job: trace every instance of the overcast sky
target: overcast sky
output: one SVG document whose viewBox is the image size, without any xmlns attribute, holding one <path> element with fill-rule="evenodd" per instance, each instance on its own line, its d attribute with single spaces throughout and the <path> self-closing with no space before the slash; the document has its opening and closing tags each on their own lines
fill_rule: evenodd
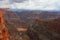
<svg viewBox="0 0 60 40">
<path fill-rule="evenodd" d="M 0 9 L 2 7 L 3 8 L 7 7 L 13 9 L 17 8 L 18 9 L 25 9 L 38 10 L 60 10 L 60 0 L 0 0 Z"/>
</svg>

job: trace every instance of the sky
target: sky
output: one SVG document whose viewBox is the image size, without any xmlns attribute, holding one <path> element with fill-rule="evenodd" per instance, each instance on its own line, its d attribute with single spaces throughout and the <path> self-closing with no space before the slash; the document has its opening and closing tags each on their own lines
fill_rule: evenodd
<svg viewBox="0 0 60 40">
<path fill-rule="evenodd" d="M 17 9 L 23 9 L 36 10 L 60 10 L 60 0 L 0 0 L 0 6 L 1 4 L 0 8 L 4 8 Z"/>
</svg>

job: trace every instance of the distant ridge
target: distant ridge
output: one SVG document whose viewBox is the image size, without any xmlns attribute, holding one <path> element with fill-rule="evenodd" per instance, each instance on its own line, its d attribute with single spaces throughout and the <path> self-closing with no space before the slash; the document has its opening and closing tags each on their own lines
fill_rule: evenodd
<svg viewBox="0 0 60 40">
<path fill-rule="evenodd" d="M 41 11 L 46 12 L 44 11 L 51 12 L 60 12 L 60 10 L 39 10 L 27 9 L 21 9 L 13 8 L 15 9 L 11 9 L 9 10 L 16 11 L 20 10 L 24 10 L 28 11 L 26 10 L 33 11 Z"/>
</svg>

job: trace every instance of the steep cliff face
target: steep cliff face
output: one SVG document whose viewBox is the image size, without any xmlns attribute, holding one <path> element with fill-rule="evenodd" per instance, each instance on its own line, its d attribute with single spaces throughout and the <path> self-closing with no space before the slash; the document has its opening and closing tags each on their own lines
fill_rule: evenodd
<svg viewBox="0 0 60 40">
<path fill-rule="evenodd" d="M 9 35 L 7 27 L 5 25 L 4 17 L 3 12 L 0 12 L 0 40 L 9 40 Z"/>
</svg>

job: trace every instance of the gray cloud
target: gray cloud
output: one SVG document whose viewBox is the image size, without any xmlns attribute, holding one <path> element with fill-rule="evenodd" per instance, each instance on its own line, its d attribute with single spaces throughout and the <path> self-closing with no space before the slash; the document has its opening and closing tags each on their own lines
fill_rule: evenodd
<svg viewBox="0 0 60 40">
<path fill-rule="evenodd" d="M 4 1 L 5 0 L 0 0 L 0 1 Z"/>
<path fill-rule="evenodd" d="M 10 0 L 11 3 L 15 3 L 13 2 L 19 3 L 24 1 L 28 1 L 26 0 Z"/>
<path fill-rule="evenodd" d="M 12 8 L 22 9 L 26 9 L 39 10 L 60 10 L 60 0 L 52 0 L 54 1 L 50 0 L 31 0 L 27 1 L 19 3 L 14 3 L 12 6 Z"/>
<path fill-rule="evenodd" d="M 43 10 L 60 10 L 60 0 L 52 0 L 54 1 L 50 0 L 0 0 L 0 8 L 10 8 L 14 9 L 12 8 L 23 9 L 33 9 L 36 10 L 34 9 Z"/>
</svg>

